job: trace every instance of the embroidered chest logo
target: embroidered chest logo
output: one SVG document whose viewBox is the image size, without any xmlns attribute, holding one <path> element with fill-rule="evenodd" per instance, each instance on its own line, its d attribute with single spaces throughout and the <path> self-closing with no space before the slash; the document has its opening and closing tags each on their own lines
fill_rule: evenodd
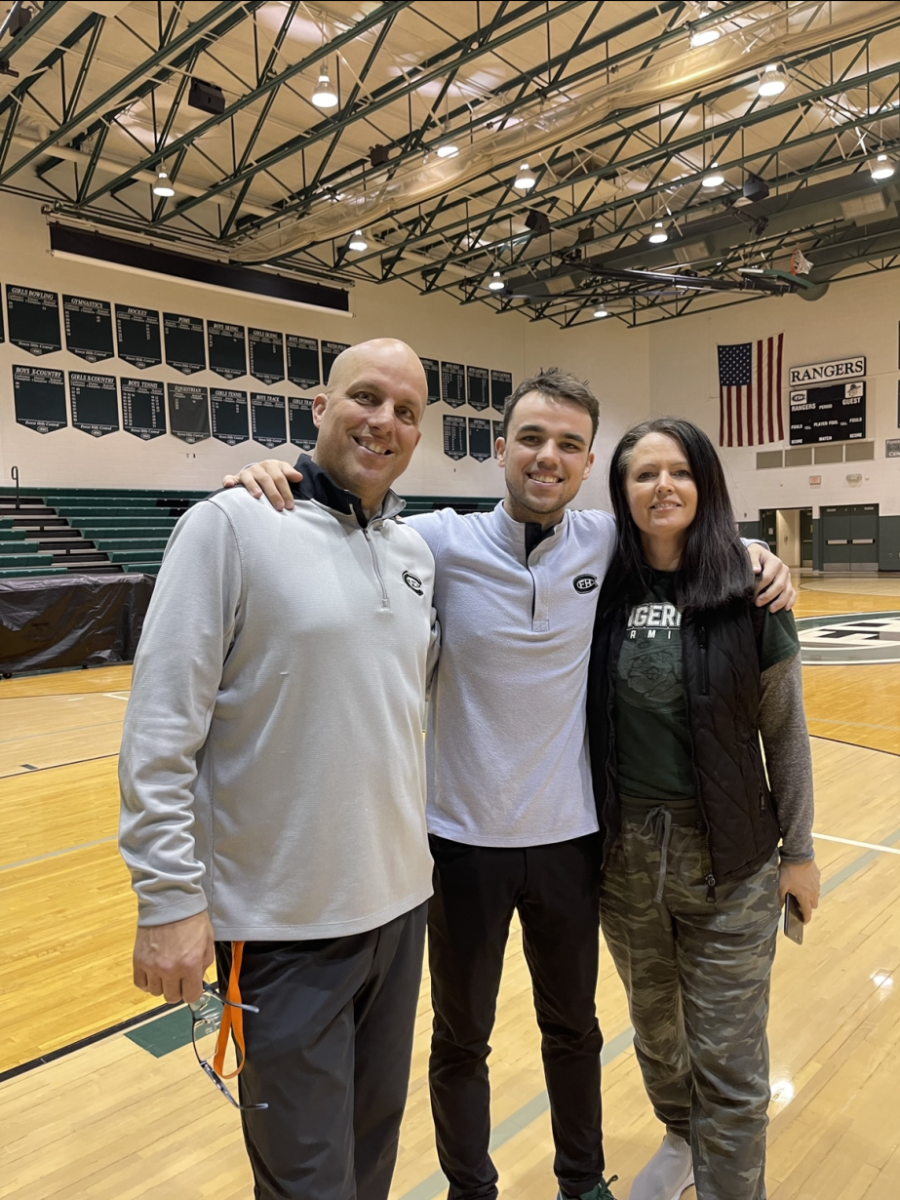
<svg viewBox="0 0 900 1200">
<path fill-rule="evenodd" d="M 422 588 L 422 581 L 408 571 L 404 571 L 402 577 L 407 586 L 419 596 L 425 595 Z"/>
<path fill-rule="evenodd" d="M 595 590 L 598 586 L 598 581 L 596 576 L 592 575 L 582 575 L 574 579 L 573 584 L 576 591 L 582 593 L 586 593 Z"/>
</svg>

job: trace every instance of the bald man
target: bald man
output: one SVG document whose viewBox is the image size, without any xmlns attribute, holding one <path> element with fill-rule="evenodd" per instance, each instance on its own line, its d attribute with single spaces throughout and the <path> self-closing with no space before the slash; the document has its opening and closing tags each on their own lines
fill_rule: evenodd
<svg viewBox="0 0 900 1200">
<path fill-rule="evenodd" d="M 139 901 L 133 977 L 137 986 L 170 1002 L 201 1000 L 203 974 L 214 958 L 229 998 L 254 1008 L 243 1012 L 243 1068 L 239 1082 L 241 1116 L 258 1199 L 385 1200 L 390 1185 L 406 1094 L 432 868 L 425 825 L 424 690 L 433 643 L 433 557 L 422 537 L 395 518 L 404 505 L 390 489 L 418 444 L 428 388 L 419 359 L 403 342 L 380 338 L 341 353 L 312 411 L 319 433 L 315 460 L 306 460 L 291 512 L 259 504 L 243 489 L 213 494 L 181 517 L 167 549 L 137 655 L 120 759 L 121 804 L 120 845 Z"/>
</svg>

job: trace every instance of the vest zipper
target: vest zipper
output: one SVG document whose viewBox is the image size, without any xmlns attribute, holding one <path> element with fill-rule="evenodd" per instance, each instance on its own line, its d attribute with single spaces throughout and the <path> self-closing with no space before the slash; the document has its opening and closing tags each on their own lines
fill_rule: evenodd
<svg viewBox="0 0 900 1200">
<path fill-rule="evenodd" d="M 369 526 L 363 527 L 363 532 L 369 547 L 372 559 L 374 571 L 382 593 L 382 602 L 381 606 L 382 610 L 390 610 L 390 602 L 383 576 L 380 567 L 374 545 L 371 539 L 369 531 Z"/>
<path fill-rule="evenodd" d="M 716 880 L 714 875 L 711 873 L 706 876 L 705 881 L 707 885 L 707 890 L 706 899 L 708 903 L 715 903 L 716 899 Z"/>
<path fill-rule="evenodd" d="M 708 695 L 709 693 L 708 659 L 707 654 L 707 634 L 705 624 L 698 624 L 698 638 L 700 654 L 701 694 Z"/>
</svg>

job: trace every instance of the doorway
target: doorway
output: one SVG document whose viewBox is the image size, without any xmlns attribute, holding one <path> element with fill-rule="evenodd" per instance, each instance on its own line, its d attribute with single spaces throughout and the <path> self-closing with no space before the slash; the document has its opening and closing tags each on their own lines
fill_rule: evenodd
<svg viewBox="0 0 900 1200">
<path fill-rule="evenodd" d="M 813 521 L 812 508 L 781 508 L 760 511 L 759 527 L 761 536 L 772 550 L 792 569 L 813 568 Z"/>
</svg>

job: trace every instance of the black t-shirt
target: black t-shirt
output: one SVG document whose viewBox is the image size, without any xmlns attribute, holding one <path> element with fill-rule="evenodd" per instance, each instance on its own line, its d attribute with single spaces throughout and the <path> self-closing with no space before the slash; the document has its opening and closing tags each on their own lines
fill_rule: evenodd
<svg viewBox="0 0 900 1200">
<path fill-rule="evenodd" d="M 682 679 L 681 614 L 675 603 L 676 572 L 652 571 L 648 601 L 631 609 L 617 667 L 614 712 L 620 794 L 627 797 L 674 803 L 678 808 L 694 798 L 695 790 L 687 709 Z M 760 644 L 761 671 L 797 653 L 800 647 L 791 614 L 783 611 L 773 615 L 766 610 Z"/>
</svg>

